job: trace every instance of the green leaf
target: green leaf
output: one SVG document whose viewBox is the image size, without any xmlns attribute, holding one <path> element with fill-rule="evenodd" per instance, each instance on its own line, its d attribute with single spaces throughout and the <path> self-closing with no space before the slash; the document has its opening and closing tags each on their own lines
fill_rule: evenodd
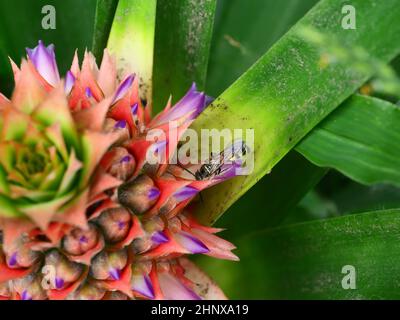
<svg viewBox="0 0 400 320">
<path fill-rule="evenodd" d="M 210 57 L 209 69 L 207 77 L 207 93 L 215 97 L 219 95 L 255 62 L 309 10 L 319 1 L 317 0 L 286 0 L 282 1 L 270 0 L 255 0 L 245 1 L 219 0 L 217 6 L 217 11 Z"/>
<path fill-rule="evenodd" d="M 233 179 L 205 192 L 205 204 L 198 207 L 198 216 L 203 223 L 212 223 L 234 202 L 264 175 L 319 122 L 338 106 L 372 75 L 375 69 L 359 68 L 356 62 L 351 64 L 340 61 L 326 65 L 321 64 L 323 57 L 317 45 L 304 36 L 304 28 L 312 28 L 318 33 L 324 34 L 336 39 L 343 50 L 355 50 L 364 52 L 374 62 L 378 57 L 383 61 L 389 61 L 400 52 L 400 27 L 395 23 L 400 17 L 400 8 L 396 0 L 391 0 L 377 4 L 373 1 L 366 2 L 362 0 L 353 1 L 353 5 L 357 7 L 357 16 L 360 21 L 369 21 L 352 31 L 341 29 L 340 24 L 342 16 L 340 9 L 347 1 L 322 0 L 293 28 L 265 54 L 262 58 L 219 97 L 199 118 L 193 126 L 197 129 L 212 128 L 255 129 L 255 168 L 251 175 Z"/>
<path fill-rule="evenodd" d="M 0 217 L 13 218 L 18 217 L 22 217 L 23 215 L 16 207 L 11 199 L 7 197 L 2 194 L 0 194 Z"/>
<path fill-rule="evenodd" d="M 92 48 L 93 52 L 99 62 L 102 56 L 104 48 L 106 48 L 109 35 L 116 10 L 119 0 L 97 0 L 96 10 L 94 31 Z"/>
<path fill-rule="evenodd" d="M 44 127 L 48 127 L 59 124 L 68 149 L 74 148 L 78 154 L 80 154 L 81 148 L 80 141 L 77 129 L 67 103 L 67 100 L 57 92 L 57 93 L 50 96 L 47 100 L 37 107 L 32 115 L 33 118 Z M 55 109 L 58 112 L 54 112 Z"/>
<path fill-rule="evenodd" d="M 239 249 L 237 253 L 241 260 L 240 263 L 221 261 L 202 261 L 203 266 L 227 294 L 229 298 L 238 299 L 360 299 L 400 299 L 398 287 L 400 268 L 400 257 L 398 253 L 400 249 L 400 209 L 396 210 L 378 211 L 304 223 L 280 228 L 251 235 L 236 243 Z M 347 265 L 354 266 L 356 273 L 356 290 L 343 290 L 342 281 L 348 272 L 342 274 L 342 268 Z"/>
<path fill-rule="evenodd" d="M 11 68 L 8 60 L 8 56 L 18 63 L 22 57 L 26 56 L 25 48 L 37 46 L 38 40 L 43 40 L 46 44 L 55 43 L 57 60 L 61 75 L 65 73 L 71 65 L 75 49 L 78 49 L 81 55 L 86 48 L 90 48 L 92 39 L 96 0 L 70 0 L 66 1 L 46 0 L 15 0 L 11 1 L 0 1 L 0 11 L 2 15 L 0 22 L 0 61 L 0 77 L 1 91 L 9 95 L 14 85 Z M 47 12 L 43 14 L 41 9 L 47 5 L 53 5 L 56 11 L 56 29 L 43 29 L 42 24 L 42 19 L 46 16 Z"/>
<path fill-rule="evenodd" d="M 335 193 L 329 198 L 336 204 L 337 210 L 343 214 L 389 209 L 400 208 L 400 188 L 385 184 L 378 184 L 370 186 L 361 185 L 352 181 L 350 184 L 341 188 L 337 189 Z"/>
<path fill-rule="evenodd" d="M 120 78 L 130 73 L 136 73 L 139 77 L 140 95 L 143 100 L 151 101 L 152 91 L 152 79 L 153 57 L 156 9 L 156 0 L 120 0 L 118 4 L 107 45 L 111 53 L 116 56 L 118 68 L 118 74 Z"/>
<path fill-rule="evenodd" d="M 9 193 L 9 187 L 7 179 L 7 174 L 3 167 L 0 164 L 0 194 L 3 194 L 8 195 Z"/>
<path fill-rule="evenodd" d="M 194 81 L 200 90 L 204 90 L 212 32 L 213 23 L 216 4 L 216 0 L 158 0 L 157 5 L 155 44 L 154 71 L 154 111 L 158 112 L 162 110 L 171 94 L 175 100 L 183 96 Z"/>
<path fill-rule="evenodd" d="M 314 129 L 295 149 L 300 152 L 313 163 L 319 166 L 334 168 L 354 180 L 364 184 L 372 184 L 382 182 L 387 182 L 400 186 L 400 108 L 388 102 L 374 98 L 358 95 L 351 98 Z"/>
<path fill-rule="evenodd" d="M 311 190 L 298 204 L 289 216 L 288 215 L 281 225 L 287 225 L 302 222 L 313 220 L 321 219 L 325 219 L 338 216 L 340 215 L 337 208 L 335 202 L 319 193 L 315 190 Z"/>
</svg>

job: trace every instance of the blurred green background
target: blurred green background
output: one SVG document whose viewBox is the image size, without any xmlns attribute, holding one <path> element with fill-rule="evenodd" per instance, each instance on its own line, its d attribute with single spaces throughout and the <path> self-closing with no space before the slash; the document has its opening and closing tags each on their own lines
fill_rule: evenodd
<svg viewBox="0 0 400 320">
<path fill-rule="evenodd" d="M 61 72 L 63 75 L 70 66 L 76 48 L 81 56 L 86 48 L 91 49 L 93 35 L 96 0 L 68 0 L 64 1 L 50 0 L 0 0 L 0 87 L 2 92 L 9 94 L 13 86 L 11 68 L 7 57 L 11 57 L 18 65 L 22 57 L 26 55 L 25 48 L 28 47 L 32 48 L 37 45 L 38 40 L 42 40 L 46 43 L 54 43 L 56 49 L 57 61 Z M 51 5 L 55 7 L 56 13 L 56 30 L 46 30 L 42 28 L 42 20 L 45 14 L 42 14 L 42 8 L 47 5 Z"/>
</svg>

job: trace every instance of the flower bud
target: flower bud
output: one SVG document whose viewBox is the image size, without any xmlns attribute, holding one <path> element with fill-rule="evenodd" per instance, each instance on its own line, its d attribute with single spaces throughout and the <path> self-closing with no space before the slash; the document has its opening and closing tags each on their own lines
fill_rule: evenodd
<svg viewBox="0 0 400 320">
<path fill-rule="evenodd" d="M 158 276 L 160 288 L 165 299 L 170 300 L 199 300 L 201 299 L 192 289 L 188 287 L 177 278 L 171 274 L 166 272 L 160 272 Z"/>
<path fill-rule="evenodd" d="M 100 280 L 119 280 L 121 276 L 122 271 L 125 267 L 128 261 L 128 256 L 126 250 L 120 250 L 122 251 L 110 252 L 106 252 L 104 251 L 98 254 L 92 261 L 91 273 L 94 278 Z"/>
<path fill-rule="evenodd" d="M 168 227 L 171 232 L 175 233 L 181 231 L 182 227 L 182 223 L 180 219 L 176 217 L 175 217 L 168 220 Z"/>
<path fill-rule="evenodd" d="M 13 268 L 27 268 L 33 265 L 37 261 L 40 256 L 38 252 L 31 250 L 29 246 L 27 246 L 27 240 L 23 235 L 21 237 L 14 241 L 7 249 L 5 253 L 7 263 L 8 267 Z"/>
<path fill-rule="evenodd" d="M 41 279 L 35 274 L 31 274 L 23 278 L 17 279 L 12 281 L 14 290 L 19 296 L 21 300 L 44 300 L 48 298 L 45 291 L 41 285 Z"/>
<path fill-rule="evenodd" d="M 132 223 L 132 217 L 130 213 L 124 208 L 120 207 L 121 208 L 114 208 L 106 210 L 102 212 L 98 219 L 98 223 L 102 230 L 105 238 L 109 243 L 116 243 L 121 241 L 126 238 Z"/>
<path fill-rule="evenodd" d="M 82 286 L 76 291 L 71 294 L 67 297 L 67 300 L 101 300 L 105 294 L 106 292 L 105 290 L 98 287 L 94 285 L 87 283 L 86 283 Z"/>
<path fill-rule="evenodd" d="M 160 272 L 170 272 L 171 270 L 171 262 L 169 261 L 164 261 L 160 260 L 162 261 L 157 262 L 157 271 Z"/>
<path fill-rule="evenodd" d="M 103 299 L 106 300 L 128 300 L 129 297 L 126 295 L 118 291 L 109 291 L 111 292 L 107 292 Z"/>
<path fill-rule="evenodd" d="M 64 237 L 63 242 L 63 248 L 68 254 L 72 255 L 79 256 L 94 248 L 97 244 L 99 240 L 99 233 L 97 229 L 90 223 L 87 230 L 82 229 L 78 228 L 73 229 L 68 235 Z"/>
<path fill-rule="evenodd" d="M 210 250 L 203 242 L 193 235 L 189 233 L 184 231 L 180 231 L 180 232 L 174 234 L 175 239 L 180 245 L 193 254 L 208 253 L 210 252 Z"/>
<path fill-rule="evenodd" d="M 134 158 L 125 148 L 119 147 L 115 147 L 112 151 L 114 155 L 113 161 L 110 168 L 107 170 L 110 174 L 119 179 L 124 181 L 131 177 L 134 172 L 136 166 L 136 162 Z"/>
<path fill-rule="evenodd" d="M 10 286 L 11 282 L 3 282 L 1 283 L 0 284 L 0 301 L 1 299 L 2 298 L 11 298 L 11 293 Z"/>
<path fill-rule="evenodd" d="M 152 179 L 146 175 L 141 175 L 132 181 L 128 182 L 121 186 L 118 190 L 118 198 L 121 204 L 127 207 L 132 210 L 136 214 L 143 214 L 153 206 L 156 202 L 160 194 L 159 188 L 156 188 Z"/>
<path fill-rule="evenodd" d="M 134 265 L 132 265 L 133 269 L 132 267 L 133 274 L 143 273 L 144 274 L 150 274 L 153 268 L 153 261 L 136 261 Z"/>
<path fill-rule="evenodd" d="M 67 287 L 71 284 L 78 280 L 81 275 L 83 271 L 82 265 L 70 261 L 60 253 L 54 249 L 46 255 L 45 262 L 45 266 L 50 269 L 54 267 L 54 281 L 52 281 L 52 285 L 53 289 L 61 290 Z"/>
<path fill-rule="evenodd" d="M 175 208 L 178 203 L 178 202 L 174 197 L 170 197 L 160 208 L 158 213 L 163 216 L 167 215 L 170 212 Z"/>
<path fill-rule="evenodd" d="M 131 281 L 131 289 L 135 292 L 145 297 L 150 299 L 154 299 L 155 297 L 155 293 L 154 288 L 152 282 L 150 278 L 147 274 L 137 273 L 132 276 Z"/>
<path fill-rule="evenodd" d="M 154 243 L 153 242 L 149 237 L 145 237 L 141 238 L 138 238 L 133 240 L 131 247 L 132 250 L 134 254 L 138 254 L 143 253 L 151 249 Z"/>
<path fill-rule="evenodd" d="M 117 133 L 118 137 L 115 143 L 117 145 L 122 143 L 130 138 L 129 128 L 128 127 L 127 122 L 123 120 L 119 121 L 117 121 L 111 118 L 107 118 L 104 125 L 104 129 L 106 132 L 110 132 Z"/>
<path fill-rule="evenodd" d="M 161 231 L 165 228 L 165 224 L 162 219 L 158 216 L 155 216 L 149 220 L 144 221 L 143 224 L 143 228 L 146 232 L 151 233 L 158 232 L 156 231 Z"/>
</svg>

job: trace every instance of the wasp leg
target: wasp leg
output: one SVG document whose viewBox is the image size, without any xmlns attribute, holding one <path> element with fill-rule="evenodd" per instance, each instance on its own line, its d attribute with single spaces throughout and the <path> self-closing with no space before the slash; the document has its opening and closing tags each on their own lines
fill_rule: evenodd
<svg viewBox="0 0 400 320">
<path fill-rule="evenodd" d="M 180 168 L 192 175 L 194 177 L 196 177 L 196 175 L 192 172 L 186 168 L 181 165 L 182 164 L 177 164 Z"/>
</svg>

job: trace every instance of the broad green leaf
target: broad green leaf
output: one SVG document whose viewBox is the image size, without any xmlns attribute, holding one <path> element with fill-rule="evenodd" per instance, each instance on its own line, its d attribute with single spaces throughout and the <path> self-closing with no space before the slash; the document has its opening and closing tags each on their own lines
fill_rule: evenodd
<svg viewBox="0 0 400 320">
<path fill-rule="evenodd" d="M 207 93 L 215 97 L 219 95 L 255 62 L 310 9 L 319 1 L 316 0 L 219 0 L 217 4 L 217 9 L 212 46 L 211 47 L 209 68 L 206 85 Z"/>
<path fill-rule="evenodd" d="M 70 67 L 75 50 L 78 49 L 80 54 L 83 54 L 85 48 L 90 48 L 93 34 L 93 24 L 96 4 L 96 0 L 70 0 L 66 1 L 48 0 L 14 0 L 10 1 L 0 1 L 0 11 L 2 14 L 0 22 L 0 91 L 9 94 L 14 85 L 11 68 L 8 59 L 8 55 L 19 64 L 21 58 L 26 56 L 25 48 L 37 46 L 38 40 L 42 40 L 47 44 L 54 43 L 56 48 L 56 53 L 58 65 L 62 75 Z M 48 13 L 48 11 L 41 12 L 46 5 L 54 6 L 56 13 L 56 29 L 44 29 L 42 26 L 42 21 Z"/>
<path fill-rule="evenodd" d="M 13 218 L 18 217 L 22 217 L 23 215 L 16 207 L 13 201 L 9 198 L 0 193 L 0 217 Z"/>
<path fill-rule="evenodd" d="M 321 219 L 325 219 L 338 216 L 340 215 L 337 208 L 335 202 L 330 199 L 325 197 L 314 189 L 309 191 L 306 196 L 302 198 L 294 210 L 286 218 L 280 225 L 287 225 L 307 221 Z"/>
<path fill-rule="evenodd" d="M 172 94 L 175 101 L 184 95 L 194 81 L 198 86 L 199 90 L 204 90 L 213 25 L 216 0 L 158 0 L 157 5 L 155 42 L 154 71 L 154 110 L 157 112 L 162 110 L 171 94 Z"/>
<path fill-rule="evenodd" d="M 400 271 L 400 257 L 398 253 L 400 249 L 400 209 L 358 214 L 282 227 L 269 231 L 256 233 L 243 238 L 236 243 L 239 248 L 236 253 L 241 259 L 240 263 L 202 260 L 203 266 L 227 294 L 229 298 L 262 299 L 400 299 L 400 292 L 398 286 Z M 356 289 L 343 290 L 342 281 L 349 272 L 342 273 L 343 268 L 349 265 L 355 268 Z"/>
<path fill-rule="evenodd" d="M 388 102 L 374 98 L 358 95 L 351 98 L 316 127 L 300 143 L 295 149 L 301 153 L 309 160 L 319 166 L 334 168 L 354 180 L 364 184 L 372 184 L 382 182 L 387 182 L 400 186 L 400 108 Z"/>
<path fill-rule="evenodd" d="M 338 189 L 329 198 L 335 203 L 337 210 L 343 214 L 347 214 L 361 212 L 389 209 L 400 208 L 400 188 L 391 185 L 383 184 L 378 184 L 371 186 L 366 186 L 353 182 L 348 185 Z"/>
<path fill-rule="evenodd" d="M 112 54 L 116 55 L 119 77 L 123 77 L 129 73 L 136 73 L 139 78 L 140 90 L 140 95 L 143 100 L 150 101 L 152 94 L 152 79 L 153 57 L 156 9 L 156 0 L 120 0 L 117 7 L 107 46 Z"/>
<path fill-rule="evenodd" d="M 109 35 L 111 28 L 112 23 L 118 3 L 118 0 L 97 0 L 94 31 L 93 39 L 92 50 L 98 61 L 102 58 L 104 48 L 106 48 Z"/>
<path fill-rule="evenodd" d="M 255 129 L 255 168 L 251 175 L 233 179 L 205 192 L 205 204 L 198 207 L 198 216 L 204 223 L 212 223 L 234 202 L 263 176 L 319 122 L 346 99 L 372 75 L 375 69 L 360 68 L 356 60 L 349 64 L 338 60 L 334 63 L 325 63 L 319 47 L 304 36 L 304 28 L 310 28 L 318 34 L 328 35 L 338 42 L 343 50 L 356 50 L 362 52 L 373 61 L 379 60 L 385 62 L 392 60 L 400 51 L 400 25 L 395 23 L 400 17 L 400 8 L 395 0 L 382 2 L 357 0 L 353 1 L 359 21 L 368 21 L 368 23 L 360 24 L 356 30 L 345 30 L 340 27 L 341 15 L 341 7 L 348 2 L 333 0 L 322 0 L 293 28 L 280 40 L 254 65 L 218 98 L 199 118 L 193 126 L 198 129 L 208 128 Z"/>
</svg>

